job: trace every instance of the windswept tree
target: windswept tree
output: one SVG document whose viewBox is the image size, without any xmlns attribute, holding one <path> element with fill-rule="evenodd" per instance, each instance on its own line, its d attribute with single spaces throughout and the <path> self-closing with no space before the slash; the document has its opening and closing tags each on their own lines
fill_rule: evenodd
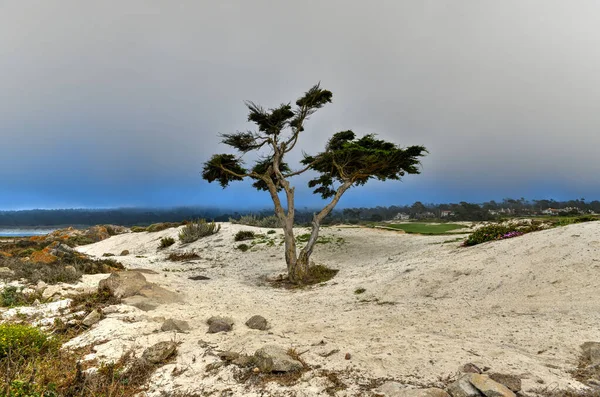
<svg viewBox="0 0 600 397">
<path fill-rule="evenodd" d="M 337 204 L 344 193 L 351 187 L 365 185 L 370 179 L 387 180 L 399 180 L 406 174 L 419 174 L 419 158 L 427 152 L 423 146 L 400 147 L 393 143 L 376 139 L 375 135 L 366 135 L 359 138 L 350 130 L 335 133 L 329 140 L 323 152 L 312 155 L 305 154 L 297 169 L 292 169 L 286 161 L 287 155 L 295 149 L 309 117 L 332 100 L 332 93 L 317 84 L 296 101 L 294 108 L 289 102 L 272 109 L 266 109 L 252 102 L 245 102 L 249 110 L 248 121 L 256 124 L 256 130 L 221 135 L 223 143 L 235 149 L 237 154 L 215 154 L 204 164 L 203 178 L 209 182 L 217 182 L 224 188 L 234 181 L 241 181 L 248 178 L 254 181 L 253 187 L 268 192 L 274 204 L 275 213 L 281 223 L 285 239 L 285 254 L 289 280 L 300 285 L 309 275 L 309 260 L 317 240 L 321 223 Z M 313 215 L 311 236 L 305 246 L 298 252 L 294 235 L 295 189 L 290 182 L 291 178 L 306 172 L 317 174 L 307 185 L 328 202 L 321 211 Z M 249 153 L 255 153 L 257 158 L 251 166 L 246 166 L 242 158 Z M 281 200 L 278 192 L 284 192 L 285 199 Z"/>
</svg>

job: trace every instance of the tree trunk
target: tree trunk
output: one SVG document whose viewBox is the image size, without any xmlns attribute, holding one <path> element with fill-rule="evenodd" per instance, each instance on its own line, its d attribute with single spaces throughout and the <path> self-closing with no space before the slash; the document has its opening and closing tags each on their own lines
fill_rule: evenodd
<svg viewBox="0 0 600 397">
<path fill-rule="evenodd" d="M 305 247 L 300 252 L 293 266 L 288 266 L 288 277 L 293 283 L 302 284 L 306 279 L 309 274 L 310 264 L 310 257 L 318 237 L 320 225 L 315 214 L 312 224 L 312 229 L 310 238 Z"/>
</svg>

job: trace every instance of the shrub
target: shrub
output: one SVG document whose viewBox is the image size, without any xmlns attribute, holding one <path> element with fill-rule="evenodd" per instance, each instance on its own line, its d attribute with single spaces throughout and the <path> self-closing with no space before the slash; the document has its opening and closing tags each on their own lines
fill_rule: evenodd
<svg viewBox="0 0 600 397">
<path fill-rule="evenodd" d="M 238 220 L 230 218 L 229 220 L 231 223 L 266 228 L 280 228 L 281 224 L 279 218 L 274 215 L 260 218 L 254 215 L 244 215 Z"/>
<path fill-rule="evenodd" d="M 274 230 L 270 230 L 266 233 L 269 234 L 274 234 L 277 232 Z"/>
<path fill-rule="evenodd" d="M 0 294 L 0 306 L 5 307 L 11 307 L 29 305 L 34 303 L 35 299 L 40 299 L 42 298 L 40 293 L 36 293 L 31 295 L 27 295 L 22 292 L 22 290 L 15 286 L 8 285 L 4 288 Z"/>
<path fill-rule="evenodd" d="M 171 237 L 165 237 L 160 240 L 160 242 L 159 249 L 163 249 L 168 247 L 174 244 L 175 242 L 175 240 Z"/>
<path fill-rule="evenodd" d="M 241 230 L 237 232 L 234 238 L 235 241 L 241 241 L 254 239 L 255 235 L 256 234 L 252 231 L 247 231 Z"/>
<path fill-rule="evenodd" d="M 183 253 L 172 253 L 168 256 L 167 260 L 168 259 L 171 261 L 183 261 L 197 259 L 201 257 L 197 254 L 193 252 L 185 252 Z"/>
<path fill-rule="evenodd" d="M 156 232 L 165 230 L 171 228 L 177 227 L 181 225 L 180 223 L 168 222 L 164 222 L 166 223 L 158 223 L 152 224 L 146 228 L 145 227 L 145 231 L 150 232 Z"/>
<path fill-rule="evenodd" d="M 521 230 L 515 225 L 509 225 L 493 224 L 491 225 L 483 226 L 468 236 L 464 243 L 465 246 L 470 246 L 486 242 L 491 241 L 515 237 L 519 236 L 531 230 Z"/>
<path fill-rule="evenodd" d="M 41 354 L 51 349 L 58 349 L 58 344 L 53 342 L 46 334 L 39 329 L 32 326 L 21 324 L 4 323 L 0 325 L 0 359 L 4 359 L 9 355 L 14 359 L 25 358 Z"/>
<path fill-rule="evenodd" d="M 239 244 L 236 248 L 241 251 L 244 252 L 245 252 L 251 247 L 244 243 L 241 244 Z"/>
<path fill-rule="evenodd" d="M 217 225 L 214 221 L 209 223 L 204 219 L 201 219 L 188 223 L 182 230 L 179 235 L 179 239 L 184 243 L 190 243 L 195 241 L 201 238 L 215 234 L 220 230 L 220 225 Z"/>
<path fill-rule="evenodd" d="M 145 227 L 138 226 L 134 226 L 130 228 L 131 232 L 138 233 L 142 232 L 146 232 L 147 231 Z"/>
</svg>

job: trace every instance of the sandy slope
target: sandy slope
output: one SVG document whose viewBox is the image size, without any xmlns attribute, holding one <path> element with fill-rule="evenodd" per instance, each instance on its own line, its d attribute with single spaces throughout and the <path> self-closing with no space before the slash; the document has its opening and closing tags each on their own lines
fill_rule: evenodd
<svg viewBox="0 0 600 397">
<path fill-rule="evenodd" d="M 418 236 L 361 228 L 325 228 L 322 235 L 343 238 L 344 242 L 318 245 L 313 258 L 316 262 L 340 269 L 339 275 L 325 286 L 293 291 L 275 289 L 263 283 L 264 276 L 283 272 L 284 266 L 280 232 L 273 247 L 261 245 L 245 253 L 235 249 L 234 233 L 255 228 L 225 223 L 220 233 L 184 247 L 178 243 L 165 251 L 157 252 L 158 241 L 165 236 L 177 236 L 176 228 L 156 233 L 134 233 L 117 236 L 79 249 L 83 252 L 99 256 L 128 249 L 132 255 L 116 258 L 131 268 L 150 268 L 160 273 L 146 278 L 185 295 L 186 304 L 165 305 L 146 313 L 124 305 L 74 342 L 80 344 L 111 340 L 96 347 L 97 355 L 105 359 L 114 359 L 131 347 L 141 350 L 152 343 L 173 338 L 182 342 L 176 363 L 165 366 L 155 375 L 149 395 L 167 395 L 172 390 L 208 391 L 230 389 L 237 395 L 256 395 L 234 381 L 229 367 L 216 375 L 206 374 L 205 364 L 219 360 L 198 344 L 199 340 L 206 341 L 218 349 L 252 353 L 267 342 L 296 348 L 310 365 L 333 370 L 357 370 L 347 380 L 350 387 L 337 395 L 359 395 L 358 386 L 362 378 L 388 377 L 415 384 L 432 381 L 455 372 L 460 365 L 471 362 L 500 371 L 523 375 L 525 390 L 545 384 L 572 385 L 567 371 L 575 365 L 579 344 L 600 337 L 600 223 L 593 222 L 539 232 L 513 239 L 460 249 L 457 242 L 445 243 L 456 236 Z M 288 389 L 307 396 L 320 395 L 328 382 L 314 371 L 304 376 L 307 381 Z M 227 334 L 207 334 L 206 319 L 213 315 L 227 315 L 235 320 L 234 330 Z M 194 330 L 187 334 L 160 333 L 161 317 L 187 320 Z M 264 315 L 273 325 L 269 333 L 248 329 L 243 323 L 254 314 Z M 169 251 L 196 251 L 203 259 L 182 264 L 164 260 Z M 210 277 L 209 281 L 192 281 L 187 278 L 198 273 Z M 285 389 L 271 384 L 271 395 L 284 395 Z M 338 348 L 341 352 L 325 358 L 318 355 Z M 175 378 L 170 374 L 175 367 L 186 370 Z M 359 287 L 366 288 L 366 293 L 357 295 L 353 292 Z M 351 361 L 343 359 L 346 352 L 352 353 Z"/>
</svg>

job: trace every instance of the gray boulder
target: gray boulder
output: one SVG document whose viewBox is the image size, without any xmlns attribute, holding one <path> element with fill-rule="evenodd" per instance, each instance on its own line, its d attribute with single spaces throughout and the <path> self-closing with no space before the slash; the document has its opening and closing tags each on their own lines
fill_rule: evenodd
<svg viewBox="0 0 600 397">
<path fill-rule="evenodd" d="M 8 278 L 14 276 L 14 271 L 7 267 L 0 267 L 0 278 L 5 279 L 3 278 Z"/>
<path fill-rule="evenodd" d="M 471 384 L 469 380 L 470 376 L 466 375 L 461 377 L 457 380 L 448 386 L 448 390 L 449 394 L 453 397 L 481 397 L 484 395 L 476 388 Z"/>
<path fill-rule="evenodd" d="M 490 373 L 489 375 L 490 379 L 502 384 L 507 387 L 513 392 L 517 392 L 521 391 L 522 384 L 521 380 L 518 376 L 509 374 L 495 373 Z"/>
<path fill-rule="evenodd" d="M 144 276 L 140 272 L 132 271 L 123 271 L 125 272 L 113 273 L 107 278 L 100 281 L 98 287 L 100 289 L 109 289 L 113 295 L 119 298 L 125 298 L 133 296 L 149 284 Z"/>
<path fill-rule="evenodd" d="M 510 389 L 503 385 L 491 379 L 487 375 L 475 374 L 469 374 L 469 379 L 470 383 L 478 389 L 484 396 L 489 397 L 517 397 Z"/>
<path fill-rule="evenodd" d="M 151 299 L 150 299 L 137 295 L 122 299 L 122 303 L 127 305 L 132 306 L 144 311 L 149 311 L 154 310 L 161 304 Z"/>
<path fill-rule="evenodd" d="M 263 317 L 259 315 L 254 315 L 256 316 L 253 316 L 245 323 L 248 327 L 252 329 L 263 330 L 267 330 L 268 328 L 268 324 L 267 320 Z"/>
<path fill-rule="evenodd" d="M 169 358 L 176 352 L 177 344 L 171 341 L 164 341 L 156 344 L 146 349 L 143 353 L 141 358 L 148 362 L 154 364 L 162 363 Z"/>
<path fill-rule="evenodd" d="M 292 372 L 301 370 L 303 368 L 303 364 L 299 361 L 287 354 L 286 350 L 278 346 L 272 345 L 267 345 L 256 351 L 254 355 L 254 362 L 261 372 L 267 373 L 274 372 Z"/>
<path fill-rule="evenodd" d="M 95 324 L 99 322 L 102 318 L 102 313 L 97 309 L 91 312 L 82 320 L 82 324 L 87 327 L 90 327 Z"/>
<path fill-rule="evenodd" d="M 207 324 L 209 325 L 208 333 L 229 332 L 232 328 L 234 321 L 230 318 L 226 317 L 214 316 L 207 320 Z"/>
<path fill-rule="evenodd" d="M 120 254 L 120 256 L 126 256 L 130 254 L 129 250 L 123 250 Z"/>
<path fill-rule="evenodd" d="M 185 321 L 181 320 L 168 319 L 162 324 L 161 328 L 161 331 L 165 331 L 165 332 L 169 331 L 184 332 L 191 330 L 189 324 Z"/>
</svg>

